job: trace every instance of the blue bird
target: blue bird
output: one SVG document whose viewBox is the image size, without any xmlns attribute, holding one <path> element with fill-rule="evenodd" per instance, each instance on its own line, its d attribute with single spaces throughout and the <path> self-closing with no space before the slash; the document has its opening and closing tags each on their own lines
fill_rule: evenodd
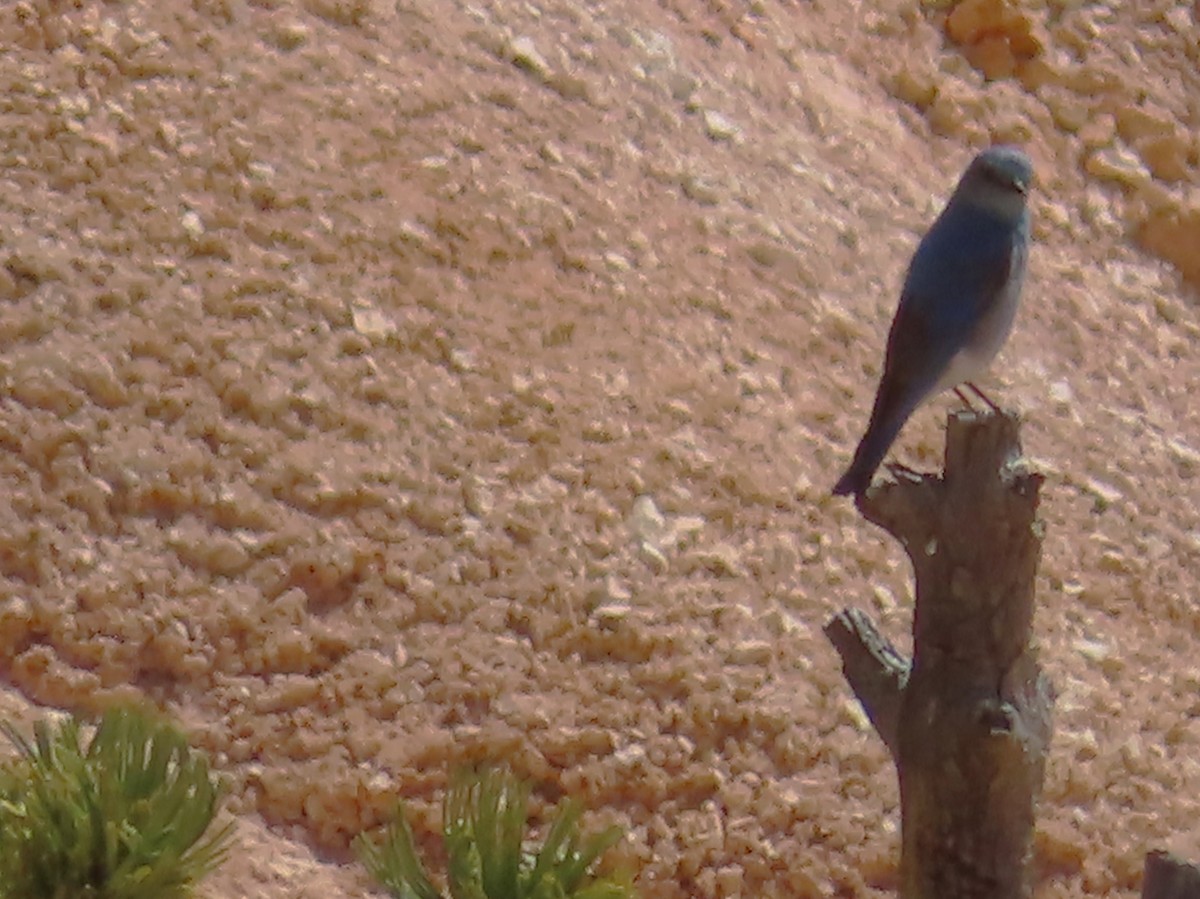
<svg viewBox="0 0 1200 899">
<path fill-rule="evenodd" d="M 1013 323 L 1026 270 L 1029 235 L 1029 214 L 1026 201 L 1033 174 L 1030 159 L 1016 147 L 996 146 L 979 153 L 968 166 L 946 206 L 920 242 L 909 266 L 899 304 L 888 336 L 884 367 L 867 430 L 856 450 L 851 465 L 832 490 L 835 495 L 862 495 L 905 422 L 924 400 L 965 382 L 992 405 L 971 381 L 985 372 L 1008 336 Z"/>
</svg>

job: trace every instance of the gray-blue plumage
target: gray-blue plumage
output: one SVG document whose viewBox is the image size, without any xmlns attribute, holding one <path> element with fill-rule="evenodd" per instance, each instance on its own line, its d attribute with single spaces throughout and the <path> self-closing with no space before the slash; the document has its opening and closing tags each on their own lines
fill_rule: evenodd
<svg viewBox="0 0 1200 899">
<path fill-rule="evenodd" d="M 927 398 L 983 374 L 1009 335 L 1017 309 L 1026 268 L 1030 221 L 1026 200 L 1033 174 L 1029 158 L 1017 148 L 997 145 L 974 157 L 942 212 L 921 241 L 910 264 L 898 308 L 889 333 L 883 371 L 870 421 L 850 466 L 833 489 L 834 495 L 862 495 L 909 415 Z"/>
</svg>

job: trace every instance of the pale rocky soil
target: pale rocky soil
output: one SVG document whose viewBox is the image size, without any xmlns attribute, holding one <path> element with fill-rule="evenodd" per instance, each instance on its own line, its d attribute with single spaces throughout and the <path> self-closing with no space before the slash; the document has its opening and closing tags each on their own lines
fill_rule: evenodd
<svg viewBox="0 0 1200 899">
<path fill-rule="evenodd" d="M 26 721 L 52 707 L 88 712 L 133 693 L 177 715 L 229 780 L 240 845 L 203 891 L 208 897 L 358 897 L 370 888 L 345 846 L 405 797 L 427 848 L 449 765 L 499 757 L 536 782 L 539 803 L 574 794 L 632 834 L 618 852 L 648 896 L 886 896 L 896 883 L 898 808 L 894 772 L 846 688 L 820 627 L 840 606 L 867 605 L 902 644 L 910 614 L 909 568 L 898 549 L 828 492 L 865 422 L 902 268 L 971 151 L 997 138 L 1025 143 L 1038 166 L 1037 245 L 1019 326 L 989 388 L 1026 414 L 1025 447 L 1044 469 L 1045 554 L 1037 626 L 1045 665 L 1061 693 L 1037 844 L 1039 897 L 1134 895 L 1145 850 L 1163 845 L 1200 859 L 1200 427 L 1195 283 L 1200 283 L 1200 29 L 1190 3 L 964 2 L 947 25 L 944 4 L 905 2 L 438 0 L 129 0 L 32 0 L 0 10 L 0 259 L 0 485 L 0 630 L 7 711 Z M 947 399 L 917 414 L 896 450 L 910 465 L 937 466 Z"/>
</svg>

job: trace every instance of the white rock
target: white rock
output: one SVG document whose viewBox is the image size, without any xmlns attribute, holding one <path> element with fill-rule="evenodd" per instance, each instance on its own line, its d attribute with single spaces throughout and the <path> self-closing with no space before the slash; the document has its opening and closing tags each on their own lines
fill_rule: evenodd
<svg viewBox="0 0 1200 899">
<path fill-rule="evenodd" d="M 703 119 L 706 132 L 711 139 L 720 141 L 733 140 L 740 136 L 741 128 L 720 112 L 713 110 L 704 110 Z"/>
<path fill-rule="evenodd" d="M 509 53 L 515 65 L 544 81 L 550 76 L 550 68 L 546 60 L 538 51 L 530 38 L 523 36 L 513 40 L 509 46 Z"/>
</svg>

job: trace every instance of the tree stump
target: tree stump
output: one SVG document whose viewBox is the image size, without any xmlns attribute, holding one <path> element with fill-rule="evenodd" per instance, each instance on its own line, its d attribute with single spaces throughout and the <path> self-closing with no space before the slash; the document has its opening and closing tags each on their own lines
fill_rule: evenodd
<svg viewBox="0 0 1200 899">
<path fill-rule="evenodd" d="M 846 677 L 894 759 L 899 775 L 902 817 L 901 896 L 905 899 L 1009 899 L 1028 896 L 1035 802 L 1042 788 L 1045 755 L 1051 736 L 1052 691 L 1030 647 L 1035 581 L 1044 533 L 1036 516 L 1042 477 L 1021 462 L 1018 419 L 1012 412 L 982 415 L 964 410 L 949 417 L 944 478 L 905 472 L 898 481 L 870 489 L 859 501 L 860 513 L 899 540 L 913 564 L 915 578 L 914 653 L 908 664 L 860 610 L 843 610 L 825 629 L 842 658 Z"/>
<path fill-rule="evenodd" d="M 1200 895 L 1200 867 L 1190 864 L 1163 851 L 1149 852 L 1145 859 L 1142 899 L 1198 899 Z"/>
</svg>

